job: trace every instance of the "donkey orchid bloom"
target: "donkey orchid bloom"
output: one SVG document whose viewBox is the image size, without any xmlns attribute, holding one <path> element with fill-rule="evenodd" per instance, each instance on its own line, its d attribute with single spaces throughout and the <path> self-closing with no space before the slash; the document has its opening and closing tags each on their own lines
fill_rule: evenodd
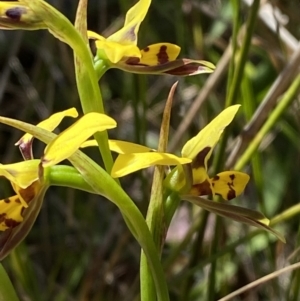
<svg viewBox="0 0 300 301">
<path fill-rule="evenodd" d="M 230 124 L 239 108 L 239 104 L 227 108 L 223 111 L 194 137 L 185 144 L 182 150 L 182 158 L 171 154 L 155 152 L 145 149 L 141 152 L 126 152 L 120 153 L 116 160 L 112 170 L 112 177 L 121 177 L 138 170 L 155 165 L 171 165 L 170 159 L 175 160 L 176 157 L 181 160 L 186 159 L 185 165 L 191 161 L 192 173 L 192 182 L 188 195 L 220 195 L 226 200 L 232 199 L 242 193 L 249 179 L 248 175 L 244 173 L 235 171 L 228 171 L 222 172 L 211 178 L 208 175 L 208 168 L 207 164 L 213 150 L 225 128 Z M 166 177 L 165 184 L 171 189 L 182 193 L 186 186 L 187 182 L 183 168 L 180 163 L 176 164 L 173 160 L 173 165 L 179 165 Z M 122 144 L 123 142 L 118 142 L 120 149 L 126 149 Z M 118 151 L 116 147 L 113 148 Z"/>
<path fill-rule="evenodd" d="M 152 0 L 140 0 L 127 12 L 123 28 L 106 38 L 92 31 L 88 31 L 88 38 L 95 40 L 97 50 L 96 65 L 97 67 L 97 61 L 105 62 L 108 68 L 117 68 L 128 72 L 148 74 L 158 74 L 165 73 L 182 76 L 213 72 L 215 66 L 207 61 L 184 59 L 177 59 L 180 51 L 180 47 L 176 45 L 168 43 L 159 43 L 150 45 L 141 50 L 137 45 L 138 38 L 137 36 L 140 25 L 147 13 Z"/>
<path fill-rule="evenodd" d="M 4 231 L 0 236 L 0 260 L 4 258 L 15 247 L 26 237 L 33 225 L 37 217 L 42 205 L 45 193 L 51 184 L 49 180 L 50 167 L 70 157 L 79 147 L 84 141 L 98 131 L 101 131 L 115 127 L 117 123 L 111 118 L 103 114 L 93 113 L 88 113 L 64 131 L 49 143 L 44 150 L 44 154 L 41 159 L 33 159 L 32 152 L 32 144 L 33 136 L 27 133 L 15 144 L 19 146 L 25 161 L 12 164 L 0 164 L 0 175 L 6 178 L 11 184 L 16 194 L 12 196 L 0 200 L 0 231 Z M 78 116 L 77 111 L 73 108 L 68 110 L 54 114 L 47 119 L 38 124 L 35 129 L 42 128 L 51 131 L 58 126 L 62 119 L 67 116 L 74 117 Z M 16 120 L 0 117 L 0 122 L 11 125 L 22 130 L 25 123 Z"/>
</svg>

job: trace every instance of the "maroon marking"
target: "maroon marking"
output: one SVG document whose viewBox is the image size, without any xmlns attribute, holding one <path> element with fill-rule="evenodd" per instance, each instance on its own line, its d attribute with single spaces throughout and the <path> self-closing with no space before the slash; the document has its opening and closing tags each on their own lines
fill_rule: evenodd
<svg viewBox="0 0 300 301">
<path fill-rule="evenodd" d="M 10 203 L 10 199 L 9 198 L 5 198 L 4 201 L 5 203 L 9 204 Z"/>
<path fill-rule="evenodd" d="M 181 76 L 194 75 L 201 73 L 205 68 L 206 67 L 200 66 L 198 65 L 200 64 L 193 63 L 195 64 L 191 63 L 188 64 L 183 61 L 183 59 L 179 59 L 172 61 L 172 63 L 177 61 L 178 62 L 182 62 L 182 66 L 177 67 L 175 68 L 171 68 L 170 70 L 163 72 L 165 73 L 173 75 Z"/>
<path fill-rule="evenodd" d="M 210 182 L 207 180 L 205 180 L 205 181 L 199 184 L 194 185 L 193 184 L 192 189 L 197 191 L 198 196 L 207 195 L 212 195 L 212 191 L 211 189 Z"/>
<path fill-rule="evenodd" d="M 193 161 L 192 165 L 194 169 L 195 168 L 204 167 L 205 169 L 205 159 L 207 155 L 211 149 L 211 147 L 205 147 L 204 149 L 199 152 Z"/>
<path fill-rule="evenodd" d="M 12 219 L 5 219 L 5 225 L 10 228 L 13 228 L 20 224 L 20 222 L 18 222 Z"/>
<path fill-rule="evenodd" d="M 7 17 L 11 19 L 16 21 L 20 21 L 20 20 L 22 16 L 22 14 L 26 13 L 28 11 L 23 7 L 13 7 L 15 8 L 11 8 L 7 10 L 5 14 L 6 14 Z"/>
<path fill-rule="evenodd" d="M 232 174 L 229 176 L 232 181 L 235 179 L 235 175 L 233 174 Z"/>
<path fill-rule="evenodd" d="M 131 65 L 138 65 L 140 61 L 141 60 L 137 57 L 129 57 L 125 62 L 126 64 Z"/>
<path fill-rule="evenodd" d="M 35 182 L 31 184 L 31 185 L 24 189 L 21 189 L 18 191 L 21 196 L 26 203 L 30 203 L 31 200 L 36 196 L 35 185 L 36 184 Z"/>
<path fill-rule="evenodd" d="M 145 52 L 148 52 L 150 49 L 148 46 L 142 50 Z"/>
<path fill-rule="evenodd" d="M 232 188 L 228 191 L 227 196 L 227 200 L 230 200 L 235 198 L 236 197 L 236 193 L 235 192 Z"/>
<path fill-rule="evenodd" d="M 217 175 L 215 175 L 212 180 L 217 181 L 221 178 Z"/>
<path fill-rule="evenodd" d="M 157 55 L 158 60 L 159 64 L 164 64 L 168 62 L 169 60 L 168 53 L 167 55 L 166 49 L 167 51 L 167 46 L 163 45 L 164 46 L 161 46 L 159 51 Z"/>
<path fill-rule="evenodd" d="M 0 222 L 1 224 L 4 220 L 5 222 L 6 213 L 2 213 L 1 215 L 0 213 Z"/>
</svg>

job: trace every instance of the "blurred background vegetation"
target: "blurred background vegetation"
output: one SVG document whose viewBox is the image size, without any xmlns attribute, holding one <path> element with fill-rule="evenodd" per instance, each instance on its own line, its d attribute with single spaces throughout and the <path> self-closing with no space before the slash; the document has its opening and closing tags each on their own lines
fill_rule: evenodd
<svg viewBox="0 0 300 301">
<path fill-rule="evenodd" d="M 241 168 L 252 176 L 246 192 L 233 202 L 244 207 L 260 210 L 276 224 L 276 229 L 286 236 L 287 243 L 283 244 L 268 234 L 229 220 L 205 214 L 198 208 L 182 203 L 169 232 L 163 258 L 172 300 L 218 300 L 237 289 L 257 279 L 298 261 L 300 237 L 299 219 L 300 181 L 300 119 L 299 96 L 296 92 L 299 85 L 300 45 L 299 1 L 278 0 L 270 1 L 254 1 L 258 9 L 248 6 L 252 1 L 190 0 L 153 0 L 148 14 L 140 29 L 138 45 L 142 48 L 157 42 L 171 42 L 181 46 L 181 57 L 209 60 L 218 66 L 215 74 L 187 77 L 134 75 L 111 69 L 100 82 L 107 113 L 118 121 L 118 128 L 110 132 L 111 137 L 141 143 L 156 148 L 163 108 L 171 85 L 179 79 L 171 118 L 170 150 L 179 153 L 182 145 L 230 103 L 242 103 L 242 108 L 228 131 L 228 142 L 221 162 L 231 168 Z M 40 215 L 26 240 L 3 262 L 22 300 L 53 301 L 139 300 L 139 270 L 140 248 L 127 229 L 116 207 L 100 197 L 69 189 L 54 187 L 48 190 Z M 0 31 L 0 114 L 36 124 L 51 114 L 74 106 L 80 110 L 74 75 L 73 56 L 71 50 L 46 31 L 23 32 L 19 31 Z M 136 1 L 126 0 L 89 0 L 88 27 L 106 36 L 120 28 L 126 12 Z M 300 272 L 290 271 L 241 294 L 230 300 L 300 300 Z M 122 179 L 122 185 L 145 214 L 148 205 L 152 170 L 146 170 Z M 0 145 L 1 163 L 17 162 L 22 158 L 14 144 L 22 133 L 1 125 Z M 52 4 L 60 10 L 73 22 L 78 2 L 73 0 L 51 0 Z M 263 133 L 258 149 L 244 160 L 239 160 L 253 142 L 253 138 L 268 120 L 272 123 L 269 130 Z M 293 88 L 292 94 L 273 120 L 272 113 L 284 97 L 285 92 Z M 11 195 L 12 190 L 8 182 L 1 181 L 1 198 Z M 40 156 L 44 146 L 35 141 L 35 156 Z M 99 160 L 97 151 L 87 150 L 89 154 Z M 244 49 L 244 59 L 240 55 L 240 49 Z M 60 130 L 69 124 L 65 120 Z M 254 20 L 256 28 L 250 32 Z M 239 147 L 239 141 L 243 141 L 243 147 Z M 233 45 L 234 56 L 229 45 Z"/>
</svg>

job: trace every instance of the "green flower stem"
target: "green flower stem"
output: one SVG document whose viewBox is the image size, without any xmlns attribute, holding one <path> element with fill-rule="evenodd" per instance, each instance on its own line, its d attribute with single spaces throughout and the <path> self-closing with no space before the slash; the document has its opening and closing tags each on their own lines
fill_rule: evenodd
<svg viewBox="0 0 300 301">
<path fill-rule="evenodd" d="M 78 151 L 76 156 L 73 155 L 70 159 L 72 163 L 80 172 L 84 180 L 90 184 L 84 187 L 84 181 L 77 181 L 82 189 L 89 190 L 91 186 L 94 192 L 95 193 L 102 194 L 114 203 L 119 208 L 124 219 L 129 229 L 141 246 L 147 258 L 147 263 L 151 272 L 154 282 L 155 286 L 152 292 L 152 295 L 157 296 L 157 300 L 162 301 L 169 301 L 168 291 L 158 253 L 157 249 L 153 241 L 152 236 L 146 223 L 144 218 L 136 206 L 126 193 L 122 189 L 104 170 L 86 155 Z M 63 179 L 70 177 L 71 170 L 67 170 L 67 175 L 61 175 Z M 75 188 L 76 183 L 72 183 L 71 187 Z M 72 178 L 76 179 L 77 175 Z M 74 168 L 74 172 L 78 172 Z"/>
<path fill-rule="evenodd" d="M 164 194 L 164 199 L 166 200 L 165 207 L 165 220 L 166 228 L 168 229 L 172 219 L 178 207 L 181 200 L 180 196 L 177 192 L 169 190 L 166 190 Z"/>
<path fill-rule="evenodd" d="M 54 166 L 49 168 L 47 181 L 52 185 L 65 186 L 97 194 L 102 194 L 111 200 L 114 204 L 118 206 L 129 229 L 138 241 L 143 249 L 147 257 L 150 271 L 150 277 L 153 277 L 155 286 L 152 291 L 153 301 L 156 297 L 162 301 L 168 301 L 168 292 L 158 254 L 149 230 L 145 221 L 142 215 L 136 206 L 128 196 L 124 192 L 120 186 L 103 170 L 100 172 L 101 167 L 99 166 L 89 158 L 82 154 L 82 158 L 86 159 L 86 166 L 91 164 L 94 171 L 97 171 L 97 177 L 94 178 L 92 185 L 89 185 L 82 175 L 75 168 L 67 166 Z M 78 159 L 72 159 L 74 165 L 78 165 Z M 104 186 L 110 187 L 104 191 Z M 93 177 L 91 174 L 89 177 Z"/>
<path fill-rule="evenodd" d="M 104 113 L 104 108 L 101 94 L 99 89 L 97 76 L 94 68 L 91 54 L 87 44 L 83 38 L 66 17 L 54 8 L 45 2 L 40 0 L 23 0 L 37 15 L 41 17 L 51 33 L 57 38 L 66 43 L 74 50 L 76 61 L 75 65 L 76 67 L 76 74 L 77 86 L 83 111 L 84 113 L 95 112 Z M 110 172 L 113 164 L 111 153 L 108 146 L 108 136 L 106 131 L 94 135 L 97 142 L 107 171 Z"/>
<path fill-rule="evenodd" d="M 158 253 L 160 257 L 162 248 L 164 241 L 165 234 L 164 213 L 163 190 L 164 168 L 163 166 L 156 166 L 154 172 L 152 188 L 150 200 L 146 220 L 147 224 L 153 237 L 154 243 Z M 147 259 L 143 251 L 141 257 L 140 273 L 141 283 L 141 301 L 150 301 L 155 300 L 155 289 L 149 265 L 147 263 Z"/>
<path fill-rule="evenodd" d="M 7 301 L 19 301 L 19 299 L 11 282 L 5 270 L 2 265 L 1 263 L 0 266 L 0 300 Z"/>
<path fill-rule="evenodd" d="M 164 187 L 163 183 L 165 175 L 164 168 L 163 166 L 156 166 L 154 171 L 150 202 L 147 212 L 146 221 L 147 224 L 153 237 L 154 243 L 160 257 L 164 243 L 167 226 L 165 224 L 165 208 Z M 141 284 L 141 301 L 150 301 L 155 300 L 155 293 L 153 280 L 145 254 L 142 251 L 141 256 L 140 274 Z M 169 94 L 168 100 L 167 100 L 163 115 L 163 119 L 161 125 L 158 149 L 159 152 L 165 152 L 167 148 L 169 132 L 169 127 L 170 119 L 173 97 L 177 84 L 176 82 L 172 87 Z"/>
<path fill-rule="evenodd" d="M 295 79 L 292 84 L 284 95 L 268 118 L 265 123 L 259 131 L 255 136 L 247 149 L 237 162 L 233 169 L 237 170 L 241 170 L 251 159 L 254 153 L 259 146 L 262 140 L 278 120 L 288 106 L 294 99 L 298 92 L 300 85 L 300 73 Z"/>
<path fill-rule="evenodd" d="M 47 177 L 46 181 L 49 181 L 50 185 L 53 186 L 59 186 L 68 187 L 81 190 L 84 191 L 95 194 L 95 192 L 91 186 L 84 180 L 82 176 L 74 167 L 65 165 L 57 165 L 47 168 L 47 173 L 44 173 Z"/>
</svg>

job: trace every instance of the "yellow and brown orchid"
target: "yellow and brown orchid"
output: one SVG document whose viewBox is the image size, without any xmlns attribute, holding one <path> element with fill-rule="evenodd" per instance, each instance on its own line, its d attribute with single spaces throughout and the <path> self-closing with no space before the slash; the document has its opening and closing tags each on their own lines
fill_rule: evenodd
<svg viewBox="0 0 300 301">
<path fill-rule="evenodd" d="M 177 59 L 180 52 L 180 47 L 170 43 L 161 43 L 153 44 L 141 49 L 137 46 L 138 36 L 138 32 L 141 22 L 144 20 L 152 0 L 140 0 L 127 12 L 123 28 L 106 38 L 92 31 L 88 31 L 88 38 L 95 40 L 97 50 L 96 63 L 97 67 L 97 61 L 104 62 L 107 68 L 116 68 L 133 73 L 156 74 L 164 73 L 183 76 L 214 72 L 214 65 L 206 61 L 201 60 L 181 59 Z"/>
<path fill-rule="evenodd" d="M 0 200 L 0 231 L 4 231 L 0 237 L 0 260 L 4 258 L 28 233 L 32 227 L 41 208 L 45 193 L 51 184 L 49 180 L 50 167 L 68 158 L 78 149 L 78 145 L 82 143 L 96 132 L 112 128 L 116 126 L 116 122 L 111 118 L 103 114 L 91 113 L 85 115 L 64 131 L 48 144 L 41 159 L 33 159 L 32 150 L 32 144 L 33 136 L 27 133 L 15 144 L 19 146 L 25 161 L 12 164 L 0 164 L 0 175 L 6 178 L 11 184 L 16 194 L 12 196 Z M 38 124 L 37 127 L 51 131 L 55 129 L 64 117 L 68 116 L 75 118 L 79 113 L 73 108 L 68 110 L 54 114 L 47 119 Z M 0 117 L 0 122 L 7 123 L 8 118 Z M 23 123 L 18 121 L 19 125 Z M 19 126 L 15 126 L 21 129 L 23 129 Z M 15 123 L 11 120 L 10 123 Z"/>
<path fill-rule="evenodd" d="M 214 148 L 220 138 L 223 131 L 232 121 L 240 105 L 234 105 L 224 110 L 195 136 L 186 143 L 181 151 L 182 157 L 176 157 L 186 164 L 191 162 L 192 174 L 192 183 L 188 183 L 187 177 L 183 167 L 179 165 L 167 176 L 165 183 L 168 187 L 180 193 L 187 193 L 186 189 L 189 188 L 188 194 L 200 196 L 203 195 L 221 195 L 224 200 L 229 200 L 234 198 L 242 193 L 249 179 L 248 175 L 244 173 L 235 171 L 227 171 L 219 173 L 211 178 L 208 175 L 208 168 L 207 164 Z M 171 154 L 157 152 L 144 148 L 143 151 L 139 150 L 132 152 L 133 146 L 127 153 L 127 148 L 121 142 L 114 142 L 114 146 L 113 150 L 120 153 L 116 160 L 112 170 L 112 177 L 121 177 L 138 170 L 155 165 L 172 165 L 169 160 L 174 159 L 175 155 Z M 124 151 L 120 151 L 115 145 L 116 144 Z"/>
<path fill-rule="evenodd" d="M 224 130 L 232 121 L 240 105 L 234 105 L 224 110 L 195 136 L 186 143 L 181 151 L 182 157 L 174 156 L 176 155 L 156 151 L 147 147 L 124 141 L 110 140 L 109 145 L 111 150 L 119 153 L 112 170 L 112 177 L 121 177 L 141 169 L 156 165 L 177 165 L 167 176 L 164 181 L 164 185 L 166 189 L 166 197 L 172 199 L 173 191 L 180 199 L 188 201 L 204 209 L 221 216 L 259 228 L 266 230 L 275 235 L 284 242 L 285 240 L 283 236 L 269 226 L 269 220 L 260 212 L 222 202 L 215 202 L 202 198 L 203 195 L 219 195 L 226 200 L 230 200 L 236 197 L 242 193 L 250 178 L 247 174 L 236 171 L 227 171 L 221 172 L 211 178 L 208 176 L 208 161 L 211 156 L 213 150 L 220 138 Z M 165 199 L 166 205 L 165 214 L 169 217 L 174 207 L 173 203 L 178 205 L 178 198 L 176 198 L 169 202 Z M 96 140 L 88 140 L 81 145 L 81 147 L 96 146 Z M 167 219 L 167 223 L 171 222 Z"/>
</svg>

